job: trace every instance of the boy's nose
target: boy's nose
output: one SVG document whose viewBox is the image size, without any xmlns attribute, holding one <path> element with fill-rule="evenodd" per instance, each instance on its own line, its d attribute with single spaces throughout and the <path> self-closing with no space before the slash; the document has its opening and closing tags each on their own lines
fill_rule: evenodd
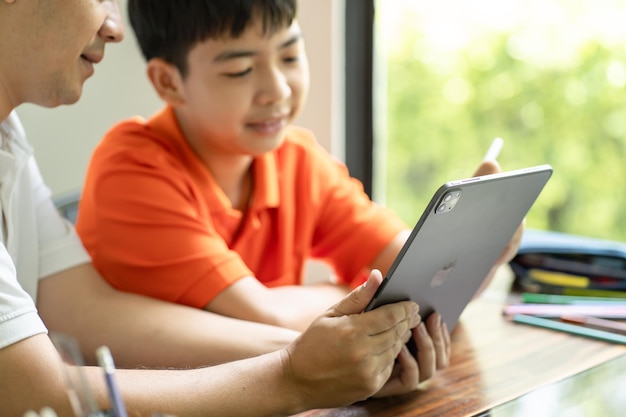
<svg viewBox="0 0 626 417">
<path fill-rule="evenodd" d="M 109 12 L 99 31 L 99 36 L 107 42 L 120 42 L 124 37 L 124 27 L 122 19 L 118 0 L 109 0 L 108 2 Z"/>
<path fill-rule="evenodd" d="M 263 84 L 259 93 L 259 99 L 262 104 L 269 104 L 282 101 L 292 95 L 291 87 L 285 74 L 279 68 L 275 68 L 268 71 L 267 75 L 264 79 Z"/>
</svg>

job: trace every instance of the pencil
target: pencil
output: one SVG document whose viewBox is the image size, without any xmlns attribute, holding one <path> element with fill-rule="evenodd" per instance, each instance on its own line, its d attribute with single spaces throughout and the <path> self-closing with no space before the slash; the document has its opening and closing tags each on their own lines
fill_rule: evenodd
<svg viewBox="0 0 626 417">
<path fill-rule="evenodd" d="M 518 314 L 557 318 L 561 316 L 578 315 L 590 316 L 603 318 L 626 319 L 626 304 L 615 303 L 613 304 L 603 304 L 599 305 L 589 304 L 512 304 L 504 306 L 504 314 L 509 315 L 513 315 Z"/>
<path fill-rule="evenodd" d="M 581 296 L 573 296 L 552 294 L 534 293 L 522 293 L 521 298 L 522 302 L 536 304 L 626 304 L 626 298 L 613 298 L 603 297 Z"/>
<path fill-rule="evenodd" d="M 600 330 L 592 329 L 585 327 L 553 320 L 537 317 L 520 314 L 516 314 L 511 318 L 515 322 L 525 324 L 547 329 L 555 330 L 594 339 L 620 344 L 626 345 L 626 336 L 616 334 Z"/>
<path fill-rule="evenodd" d="M 117 417 L 128 417 L 124 404 L 115 379 L 115 365 L 110 351 L 107 346 L 102 346 L 96 350 L 99 365 L 103 368 L 106 382 L 114 416 Z"/>
<path fill-rule="evenodd" d="M 590 296 L 594 297 L 617 298 L 626 298 L 626 291 L 608 290 L 593 289 L 573 288 L 561 288 L 561 295 L 576 296 Z"/>
<path fill-rule="evenodd" d="M 589 328 L 606 331 L 626 336 L 626 323 L 593 317 L 587 316 L 562 316 L 559 320 L 569 323 L 577 324 L 585 326 Z"/>
</svg>

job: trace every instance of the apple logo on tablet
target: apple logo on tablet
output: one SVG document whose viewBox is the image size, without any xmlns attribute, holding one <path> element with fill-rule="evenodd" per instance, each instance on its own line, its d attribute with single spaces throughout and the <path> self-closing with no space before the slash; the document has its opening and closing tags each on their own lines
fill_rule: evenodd
<svg viewBox="0 0 626 417">
<path fill-rule="evenodd" d="M 446 264 L 434 274 L 430 284 L 431 287 L 437 287 L 442 285 L 456 265 L 456 259 Z"/>
</svg>

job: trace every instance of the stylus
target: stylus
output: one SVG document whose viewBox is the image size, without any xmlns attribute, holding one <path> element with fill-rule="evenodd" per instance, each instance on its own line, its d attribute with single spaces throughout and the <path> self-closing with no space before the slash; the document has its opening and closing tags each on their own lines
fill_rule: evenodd
<svg viewBox="0 0 626 417">
<path fill-rule="evenodd" d="M 483 159 L 483 161 L 495 161 L 497 158 L 503 146 L 503 141 L 500 137 L 496 137 L 492 142 L 485 155 Z"/>
<path fill-rule="evenodd" d="M 126 410 L 115 379 L 115 365 L 110 351 L 107 346 L 101 346 L 96 351 L 98 363 L 104 370 L 105 379 L 113 411 L 113 415 L 116 417 L 127 417 Z"/>
</svg>

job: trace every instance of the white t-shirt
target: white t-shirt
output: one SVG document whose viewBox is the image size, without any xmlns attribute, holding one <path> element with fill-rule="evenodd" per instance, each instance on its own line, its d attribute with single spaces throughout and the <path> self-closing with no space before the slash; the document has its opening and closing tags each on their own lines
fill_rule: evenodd
<svg viewBox="0 0 626 417">
<path fill-rule="evenodd" d="M 0 348 L 36 334 L 46 332 L 45 327 L 37 315 L 35 305 L 38 280 L 55 273 L 91 261 L 71 224 L 59 214 L 51 199 L 50 190 L 44 183 L 34 158 L 31 146 L 27 143 L 23 129 L 14 111 L 7 119 L 0 124 L 0 135 L 2 139 L 0 146 L 0 210 L 2 214 L 0 232 Z"/>
</svg>

